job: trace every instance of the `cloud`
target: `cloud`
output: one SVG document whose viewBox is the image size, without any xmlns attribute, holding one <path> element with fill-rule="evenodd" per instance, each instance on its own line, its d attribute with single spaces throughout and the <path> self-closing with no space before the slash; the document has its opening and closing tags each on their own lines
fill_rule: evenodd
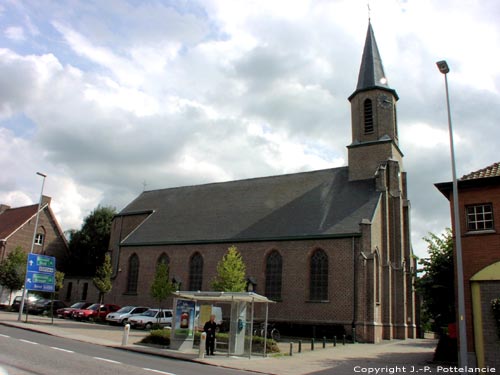
<svg viewBox="0 0 500 375">
<path fill-rule="evenodd" d="M 355 89 L 367 24 L 365 4 L 348 1 L 255 1 L 251 3 L 221 1 L 185 2 L 134 2 L 118 0 L 111 2 L 73 2 L 71 8 L 56 3 L 4 4 L 0 16 L 19 28 L 0 35 L 3 47 L 0 51 L 0 165 L 5 172 L 0 179 L 0 201 L 24 203 L 37 201 L 39 185 L 35 173 L 38 169 L 48 174 L 46 190 L 64 229 L 75 228 L 97 204 L 113 205 L 119 210 L 142 191 L 144 181 L 150 189 L 335 167 L 346 163 L 346 147 L 351 141 L 350 105 L 347 98 Z M 449 79 L 459 176 L 497 161 L 493 141 L 498 138 L 499 68 L 490 62 L 498 60 L 499 26 L 495 20 L 500 6 L 493 1 L 465 9 L 461 3 L 424 1 L 376 2 L 372 5 L 372 22 L 389 83 L 399 93 L 398 123 L 411 203 L 413 246 L 418 255 L 424 255 L 426 244 L 420 239 L 430 231 L 438 234 L 450 222 L 448 202 L 432 184 L 451 179 L 443 78 L 434 62 L 446 57 L 452 69 Z"/>
<path fill-rule="evenodd" d="M 14 41 L 23 41 L 27 38 L 25 38 L 24 30 L 22 27 L 14 26 L 10 26 L 12 27 L 7 27 L 4 31 L 5 36 L 9 39 L 13 40 Z"/>
</svg>

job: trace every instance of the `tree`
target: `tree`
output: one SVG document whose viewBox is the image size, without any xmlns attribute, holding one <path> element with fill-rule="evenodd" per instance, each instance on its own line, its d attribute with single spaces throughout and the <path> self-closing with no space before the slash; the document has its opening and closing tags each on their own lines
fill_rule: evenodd
<svg viewBox="0 0 500 375">
<path fill-rule="evenodd" d="M 56 271 L 55 274 L 55 291 L 57 292 L 64 287 L 64 279 L 65 275 L 64 273 L 60 271 Z"/>
<path fill-rule="evenodd" d="M 11 302 L 10 300 L 13 291 L 23 288 L 25 282 L 26 270 L 27 255 L 21 247 L 16 247 L 12 252 L 8 254 L 6 258 L 0 262 L 0 284 L 7 288 L 10 292 L 9 301 L 9 306 Z"/>
<path fill-rule="evenodd" d="M 104 299 L 104 295 L 109 292 L 110 292 L 112 288 L 112 284 L 111 280 L 112 272 L 111 258 L 109 254 L 106 254 L 103 264 L 97 269 L 96 275 L 93 279 L 94 284 L 99 291 L 99 296 L 100 304 L 102 304 Z"/>
<path fill-rule="evenodd" d="M 91 214 L 86 217 L 80 230 L 71 230 L 67 232 L 70 238 L 69 243 L 70 257 L 68 271 L 71 275 L 86 276 L 94 276 L 98 267 L 104 262 L 106 252 L 108 251 L 111 229 L 112 220 L 116 212 L 115 208 L 98 206 Z"/>
<path fill-rule="evenodd" d="M 153 282 L 150 289 L 150 296 L 158 302 L 160 313 L 162 309 L 162 302 L 175 290 L 176 286 L 170 281 L 169 272 L 169 268 L 167 264 L 163 262 L 160 262 L 157 267 Z M 160 315 L 158 315 L 158 324 L 160 320 Z"/>
<path fill-rule="evenodd" d="M 212 287 L 215 291 L 234 292 L 240 292 L 245 291 L 246 283 L 245 274 L 246 268 L 241 255 L 235 246 L 231 246 L 217 266 L 217 275 L 212 282 Z"/>
<path fill-rule="evenodd" d="M 429 258 L 421 259 L 418 263 L 424 267 L 420 271 L 425 274 L 417 279 L 416 285 L 418 289 L 423 297 L 423 308 L 424 316 L 434 320 L 431 327 L 436 333 L 439 329 L 456 320 L 455 311 L 454 267 L 453 256 L 453 239 L 451 229 L 446 228 L 445 232 L 439 237 L 431 232 L 428 237 L 424 238 L 428 245 Z"/>
</svg>

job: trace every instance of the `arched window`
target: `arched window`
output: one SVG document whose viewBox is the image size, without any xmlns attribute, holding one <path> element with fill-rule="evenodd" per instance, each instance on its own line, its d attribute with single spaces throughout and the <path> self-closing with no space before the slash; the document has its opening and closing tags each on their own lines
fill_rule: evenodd
<svg viewBox="0 0 500 375">
<path fill-rule="evenodd" d="M 282 257 L 278 251 L 274 250 L 267 256 L 266 263 L 265 295 L 270 299 L 275 300 L 281 300 L 282 282 Z"/>
<path fill-rule="evenodd" d="M 364 132 L 365 134 L 369 134 L 374 132 L 374 124 L 373 111 L 372 100 L 370 99 L 365 99 L 364 104 Z"/>
<path fill-rule="evenodd" d="M 310 261 L 310 300 L 315 301 L 321 301 L 328 300 L 328 256 L 323 250 L 319 249 L 312 254 Z"/>
<path fill-rule="evenodd" d="M 194 291 L 202 290 L 203 272 L 203 259 L 200 253 L 195 253 L 191 258 L 189 268 L 190 266 L 189 279 L 189 290 Z"/>
<path fill-rule="evenodd" d="M 157 264 L 161 264 L 162 263 L 168 266 L 170 262 L 169 256 L 165 253 L 162 253 L 159 257 L 157 261 Z"/>
<path fill-rule="evenodd" d="M 130 293 L 137 293 L 138 282 L 139 272 L 139 257 L 135 254 L 134 254 L 130 256 L 129 260 L 128 271 L 127 288 L 127 292 Z"/>
</svg>

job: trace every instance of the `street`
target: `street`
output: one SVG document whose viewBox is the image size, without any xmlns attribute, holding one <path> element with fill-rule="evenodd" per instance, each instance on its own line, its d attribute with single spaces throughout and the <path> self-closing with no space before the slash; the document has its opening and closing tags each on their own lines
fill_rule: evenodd
<svg viewBox="0 0 500 375">
<path fill-rule="evenodd" d="M 249 374 L 247 372 L 211 366 L 147 355 L 77 341 L 6 326 L 0 326 L 0 375 L 4 375 L 1 368 L 9 375 L 24 375 L 28 374 L 45 375 L 76 375 L 93 373 L 101 375 L 133 375 L 170 374 L 174 375 L 209 374 Z"/>
</svg>

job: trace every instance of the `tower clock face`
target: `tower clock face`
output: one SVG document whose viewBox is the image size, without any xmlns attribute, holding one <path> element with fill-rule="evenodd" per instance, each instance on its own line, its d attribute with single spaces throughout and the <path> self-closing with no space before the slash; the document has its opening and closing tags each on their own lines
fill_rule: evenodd
<svg viewBox="0 0 500 375">
<path fill-rule="evenodd" d="M 387 109 L 392 107 L 392 101 L 390 97 L 384 94 L 382 94 L 378 96 L 378 106 L 382 108 L 386 108 Z"/>
</svg>

